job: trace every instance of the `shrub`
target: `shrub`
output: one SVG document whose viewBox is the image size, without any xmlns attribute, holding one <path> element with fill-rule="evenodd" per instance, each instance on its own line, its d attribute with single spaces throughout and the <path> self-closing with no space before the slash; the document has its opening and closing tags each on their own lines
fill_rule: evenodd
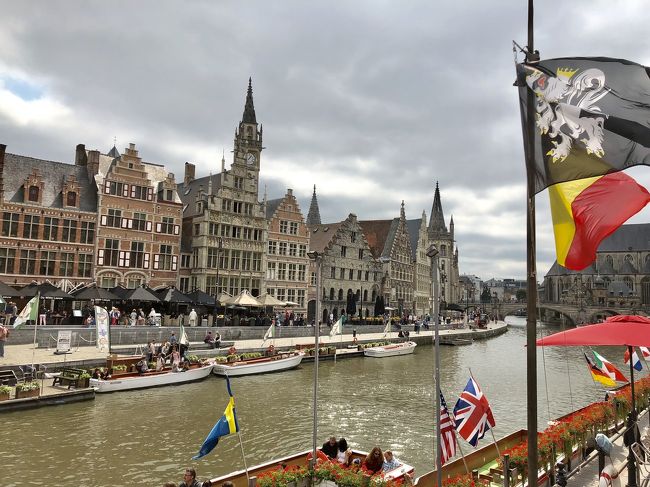
<svg viewBox="0 0 650 487">
<path fill-rule="evenodd" d="M 29 391 L 36 390 L 40 389 L 40 384 L 35 381 L 32 381 L 28 382 L 18 383 L 16 386 L 16 390 L 19 391 Z"/>
<path fill-rule="evenodd" d="M 4 395 L 5 394 L 10 394 L 13 388 L 11 386 L 5 385 L 0 385 L 0 394 Z"/>
</svg>

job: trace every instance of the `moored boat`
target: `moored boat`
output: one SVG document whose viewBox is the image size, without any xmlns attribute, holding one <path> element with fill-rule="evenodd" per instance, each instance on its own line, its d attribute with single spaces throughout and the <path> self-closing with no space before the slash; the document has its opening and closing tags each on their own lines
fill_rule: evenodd
<svg viewBox="0 0 650 487">
<path fill-rule="evenodd" d="M 470 345 L 474 342 L 472 338 L 447 338 L 449 339 L 440 340 L 440 344 L 443 345 L 459 346 L 466 345 Z"/>
<path fill-rule="evenodd" d="M 393 343 L 386 345 L 368 348 L 364 350 L 364 356 L 379 358 L 402 355 L 411 354 L 413 353 L 417 343 L 410 341 L 406 341 L 399 343 Z"/>
<path fill-rule="evenodd" d="M 227 376 L 238 376 L 276 372 L 292 369 L 299 366 L 304 356 L 302 352 L 296 353 L 283 353 L 271 356 L 248 359 L 249 360 L 240 360 L 232 362 L 221 362 L 215 363 L 212 372 L 216 375 Z"/>
<path fill-rule="evenodd" d="M 161 371 L 149 371 L 141 374 L 137 373 L 120 374 L 116 375 L 109 379 L 90 379 L 90 387 L 93 387 L 97 393 L 112 392 L 153 387 L 166 385 L 186 383 L 203 379 L 209 375 L 212 370 L 214 364 L 211 362 L 203 365 L 193 365 L 187 370 L 180 372 L 173 372 L 168 369 Z"/>
</svg>

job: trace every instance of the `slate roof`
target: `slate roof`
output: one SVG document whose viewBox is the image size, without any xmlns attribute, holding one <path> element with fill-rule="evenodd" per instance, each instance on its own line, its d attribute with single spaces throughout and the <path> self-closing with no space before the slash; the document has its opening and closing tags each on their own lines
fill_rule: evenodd
<svg viewBox="0 0 650 487">
<path fill-rule="evenodd" d="M 267 200 L 266 205 L 266 218 L 270 220 L 273 216 L 275 212 L 278 208 L 284 199 L 285 198 L 279 198 L 277 199 Z"/>
<path fill-rule="evenodd" d="M 406 220 L 407 229 L 409 234 L 410 239 L 412 256 L 412 260 L 415 261 L 417 257 L 417 250 L 419 235 L 419 231 L 422 224 L 422 219 Z"/>
<path fill-rule="evenodd" d="M 632 294 L 632 293 L 628 287 L 624 282 L 620 281 L 614 281 L 609 284 L 607 291 L 610 296 L 628 296 Z"/>
<path fill-rule="evenodd" d="M 79 184 L 80 188 L 79 209 L 83 211 L 97 212 L 97 189 L 95 185 L 89 182 L 87 167 L 64 163 L 39 159 L 7 153 L 5 157 L 3 177 L 4 200 L 17 203 L 24 203 L 24 190 L 23 186 L 25 178 L 37 170 L 45 183 L 43 190 L 41 207 L 50 208 L 63 208 L 62 188 L 64 183 L 70 176 L 74 176 Z"/>
<path fill-rule="evenodd" d="M 309 226 L 310 234 L 310 240 L 309 247 L 310 251 L 323 252 L 342 224 L 344 222 L 339 222 L 339 223 L 315 225 Z"/>
<path fill-rule="evenodd" d="M 193 216 L 197 216 L 196 207 L 196 197 L 201 186 L 203 187 L 203 191 L 207 199 L 207 194 L 210 178 L 212 178 L 212 191 L 214 195 L 221 186 L 221 174 L 220 173 L 195 179 L 187 184 L 187 185 L 183 182 L 177 185 L 177 191 L 184 206 L 187 205 L 183 212 L 183 217 Z"/>
<path fill-rule="evenodd" d="M 306 221 L 307 225 L 317 225 L 321 224 L 321 219 L 316 193 L 316 185 L 314 185 L 312 198 L 309 209 Z"/>
<path fill-rule="evenodd" d="M 399 222 L 399 217 L 392 220 L 382 220 L 360 221 L 358 222 L 361 227 L 370 248 L 373 257 L 377 259 L 383 256 L 390 257 L 390 250 L 396 231 L 396 226 L 393 228 L 395 221 Z"/>
<path fill-rule="evenodd" d="M 650 250 L 650 223 L 644 224 L 629 224 L 621 226 L 618 230 L 603 241 L 598 248 L 598 252 L 611 252 L 634 251 L 639 251 Z"/>
</svg>

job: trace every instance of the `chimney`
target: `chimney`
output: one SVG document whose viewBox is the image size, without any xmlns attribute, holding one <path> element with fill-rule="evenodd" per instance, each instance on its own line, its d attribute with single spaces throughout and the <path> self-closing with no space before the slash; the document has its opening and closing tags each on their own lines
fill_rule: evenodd
<svg viewBox="0 0 650 487">
<path fill-rule="evenodd" d="M 293 195 L 293 191 L 290 187 L 288 190 L 287 188 L 287 194 L 288 196 L 292 196 Z"/>
<path fill-rule="evenodd" d="M 87 156 L 85 149 L 85 145 L 83 144 L 78 144 L 76 147 L 75 161 L 75 165 L 80 166 L 87 166 L 88 159 Z"/>
<path fill-rule="evenodd" d="M 89 181 L 93 180 L 95 175 L 99 174 L 99 162 L 100 152 L 97 150 L 88 151 L 87 164 L 87 168 Z"/>
<path fill-rule="evenodd" d="M 187 162 L 185 164 L 184 185 L 186 186 L 195 179 L 195 165 L 191 163 Z"/>
<path fill-rule="evenodd" d="M 4 200 L 4 190 L 3 186 L 4 176 L 4 167 L 5 157 L 6 145 L 4 144 L 0 144 L 0 200 Z"/>
</svg>

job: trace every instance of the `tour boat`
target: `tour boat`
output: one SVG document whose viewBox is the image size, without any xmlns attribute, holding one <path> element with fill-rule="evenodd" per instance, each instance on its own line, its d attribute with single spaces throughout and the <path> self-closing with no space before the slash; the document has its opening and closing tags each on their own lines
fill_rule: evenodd
<svg viewBox="0 0 650 487">
<path fill-rule="evenodd" d="M 154 370 L 146 372 L 142 374 L 136 373 L 118 374 L 109 379 L 90 379 L 90 387 L 93 387 L 97 393 L 112 392 L 161 386 L 165 385 L 186 383 L 203 379 L 209 375 L 212 370 L 214 364 L 211 362 L 205 365 L 191 366 L 189 370 L 178 372 L 173 372 L 168 369 L 158 372 Z"/>
<path fill-rule="evenodd" d="M 297 367 L 301 362 L 304 356 L 303 352 L 289 354 L 283 353 L 267 357 L 263 357 L 241 361 L 215 363 L 213 370 L 214 374 L 222 376 L 239 376 L 277 372 L 291 369 Z"/>
<path fill-rule="evenodd" d="M 406 341 L 399 343 L 393 343 L 386 345 L 368 348 L 364 349 L 364 356 L 379 358 L 402 355 L 411 354 L 413 353 L 417 343 L 410 341 Z"/>
</svg>

